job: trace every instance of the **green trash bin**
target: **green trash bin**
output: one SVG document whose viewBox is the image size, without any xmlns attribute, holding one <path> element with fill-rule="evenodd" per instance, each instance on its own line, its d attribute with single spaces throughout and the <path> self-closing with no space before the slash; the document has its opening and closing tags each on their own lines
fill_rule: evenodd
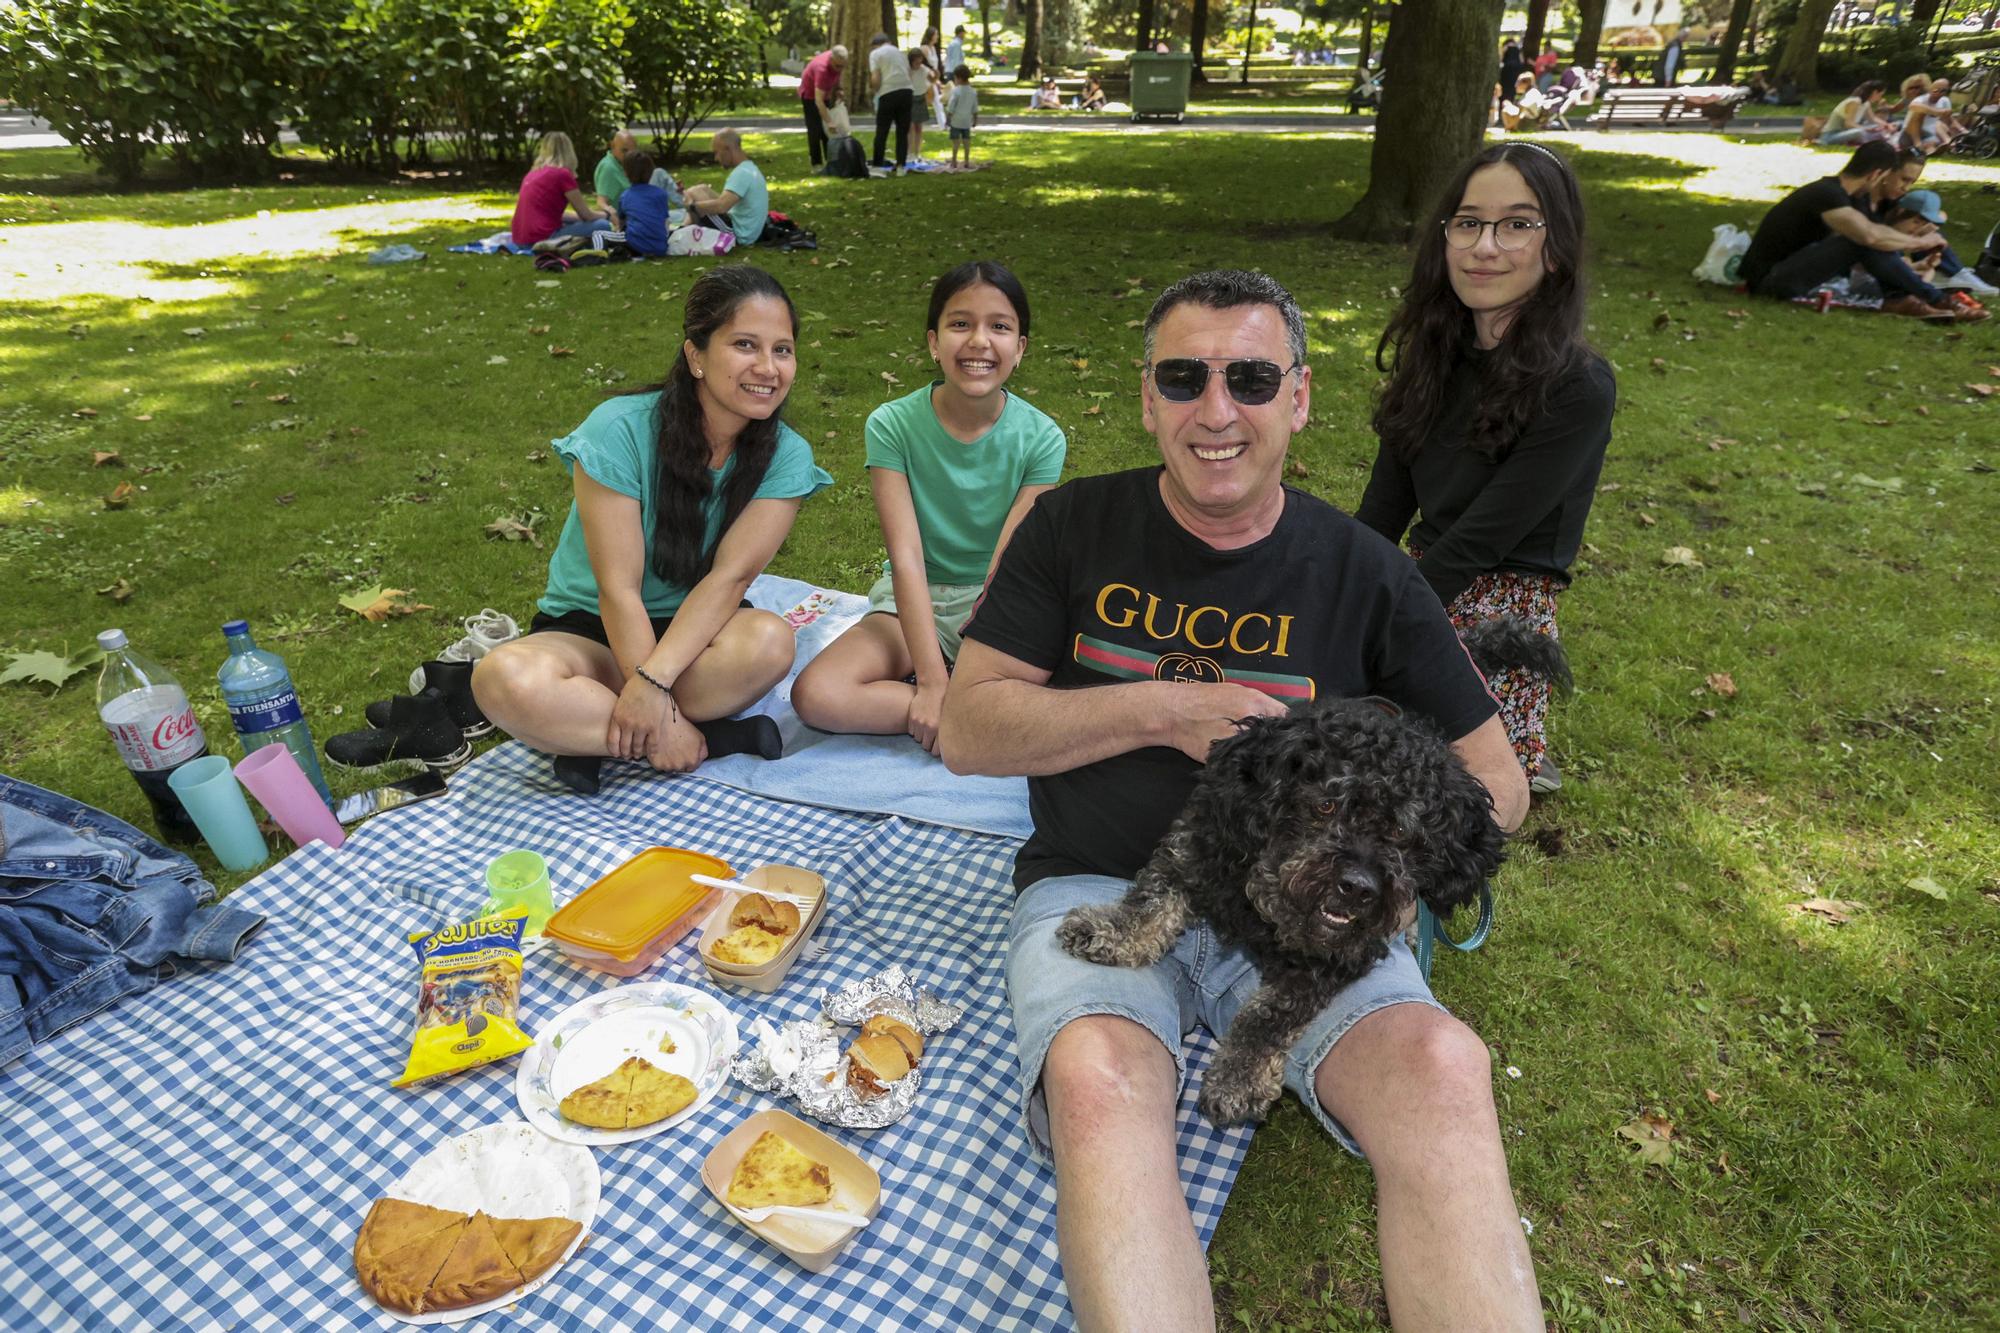
<svg viewBox="0 0 2000 1333">
<path fill-rule="evenodd" d="M 1130 71 L 1132 120 L 1136 122 L 1146 117 L 1169 118 L 1178 123 L 1182 121 L 1188 104 L 1192 67 L 1192 55 L 1184 52 L 1166 54 L 1135 52 L 1130 59 Z"/>
</svg>

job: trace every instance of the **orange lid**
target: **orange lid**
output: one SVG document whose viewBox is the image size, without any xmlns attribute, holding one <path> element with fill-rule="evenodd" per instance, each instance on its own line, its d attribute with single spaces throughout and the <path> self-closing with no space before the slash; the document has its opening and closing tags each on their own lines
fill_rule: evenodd
<svg viewBox="0 0 2000 1333">
<path fill-rule="evenodd" d="M 549 919 L 544 932 L 549 937 L 629 962 L 676 920 L 703 905 L 714 891 L 689 879 L 694 872 L 718 878 L 732 878 L 731 868 L 718 858 L 686 849 L 654 847 L 639 854 L 576 895 Z"/>
</svg>

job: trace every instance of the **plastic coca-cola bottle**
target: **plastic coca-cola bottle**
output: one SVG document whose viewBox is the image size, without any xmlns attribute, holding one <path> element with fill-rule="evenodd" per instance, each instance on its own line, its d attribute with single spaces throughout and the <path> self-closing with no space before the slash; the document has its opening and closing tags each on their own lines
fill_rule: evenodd
<svg viewBox="0 0 2000 1333">
<path fill-rule="evenodd" d="M 192 843 L 200 840 L 200 832 L 167 781 L 173 770 L 208 753 L 205 735 L 191 708 L 186 692 L 169 671 L 129 648 L 125 631 L 113 628 L 102 632 L 96 638 L 106 657 L 98 685 L 98 710 L 128 769 L 152 805 L 158 830 L 169 840 Z"/>
</svg>

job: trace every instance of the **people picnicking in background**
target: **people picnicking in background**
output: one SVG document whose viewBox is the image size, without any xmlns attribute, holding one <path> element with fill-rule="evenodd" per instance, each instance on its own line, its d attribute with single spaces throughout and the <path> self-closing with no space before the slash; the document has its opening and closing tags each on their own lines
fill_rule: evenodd
<svg viewBox="0 0 2000 1333">
<path fill-rule="evenodd" d="M 617 202 L 630 182 L 624 163 L 628 156 L 637 149 L 637 140 L 630 129 L 620 129 L 612 135 L 606 151 L 593 170 L 593 186 L 598 211 L 610 218 L 614 229 L 623 229 L 622 217 L 617 211 Z"/>
<path fill-rule="evenodd" d="M 1518 76 L 1530 67 L 1525 59 L 1519 42 L 1510 38 L 1503 44 L 1497 80 L 1504 95 L 1509 94 L 1517 87 Z"/>
<path fill-rule="evenodd" d="M 814 56 L 805 66 L 800 76 L 799 88 L 811 166 L 816 169 L 824 167 L 827 141 L 831 137 L 827 121 L 834 103 L 840 95 L 849 53 L 845 46 L 836 44 Z"/>
<path fill-rule="evenodd" d="M 950 167 L 968 169 L 972 167 L 972 135 L 978 119 L 978 93 L 971 83 L 971 70 L 962 63 L 954 68 L 952 76 L 953 81 L 947 104 L 947 114 L 950 149 Z"/>
<path fill-rule="evenodd" d="M 1547 41 L 1541 53 L 1533 59 L 1532 67 L 1537 87 L 1545 91 L 1553 84 L 1561 58 L 1553 41 Z"/>
<path fill-rule="evenodd" d="M 799 718 L 822 731 L 908 735 L 933 754 L 949 671 L 960 650 L 960 633 L 1011 534 L 1036 498 L 1060 480 L 1067 437 L 1049 417 L 1006 386 L 1026 350 L 1030 321 L 1028 297 L 1011 271 L 992 261 L 975 261 L 950 270 L 932 287 L 925 338 L 939 377 L 921 389 L 876 408 L 865 427 L 866 461 L 889 560 L 888 568 L 869 593 L 869 614 L 818 655 L 800 674 L 791 694 Z"/>
<path fill-rule="evenodd" d="M 1031 109 L 1040 110 L 1062 110 L 1062 101 L 1060 89 L 1055 79 L 1051 76 L 1044 78 L 1032 97 Z"/>
<path fill-rule="evenodd" d="M 1935 192 L 1915 189 L 1927 165 L 1923 154 L 1907 149 L 1900 152 L 1897 169 L 1883 177 L 1863 199 L 1863 210 L 1871 220 L 1915 236 L 1933 237 L 1938 243 L 1934 251 L 1913 253 L 1909 262 L 1918 276 L 1944 292 L 1961 291 L 1967 294 L 1967 308 L 1979 306 L 1978 297 L 2000 294 L 1993 284 L 1988 283 L 1962 261 L 1941 232 L 1947 219 L 1941 197 Z"/>
<path fill-rule="evenodd" d="M 521 181 L 511 225 L 511 237 L 516 245 L 531 246 L 553 239 L 572 236 L 583 237 L 613 227 L 608 214 L 597 209 L 582 194 L 576 174 L 578 163 L 572 142 L 567 134 L 556 130 L 541 137 L 532 166 Z M 564 223 L 565 209 L 574 214 L 574 222 Z"/>
<path fill-rule="evenodd" d="M 1411 280 L 1377 348 L 1377 365 L 1389 372 L 1374 417 L 1380 451 L 1354 517 L 1396 544 L 1404 541 L 1423 576 L 1460 630 L 1499 616 L 1518 616 L 1532 629 L 1555 637 L 1557 596 L 1568 584 L 1609 441 L 1616 388 L 1610 365 L 1584 342 L 1583 211 L 1575 176 L 1561 157 L 1536 145 L 1502 145 L 1483 150 L 1460 172 L 1434 225 L 1419 236 Z M 1544 735 L 1551 682 L 1528 671 L 1507 670 L 1488 680 L 1515 754 L 1533 791 L 1554 791 L 1561 782 Z"/>
<path fill-rule="evenodd" d="M 1515 87 L 1511 95 L 1502 99 L 1499 106 L 1500 124 L 1509 132 L 1529 132 L 1539 129 L 1550 107 L 1548 99 L 1535 85 L 1532 71 L 1524 69 L 1516 77 Z"/>
<path fill-rule="evenodd" d="M 1904 146 L 1928 153 L 1943 151 L 1964 129 L 1954 114 L 1949 92 L 1952 85 L 1948 79 L 1940 78 L 1930 82 L 1925 93 L 1910 97 L 1902 128 Z"/>
<path fill-rule="evenodd" d="M 653 183 L 656 170 L 651 154 L 635 149 L 627 155 L 623 165 L 630 182 L 617 199 L 617 214 L 621 221 L 624 243 L 635 254 L 646 257 L 665 257 L 668 253 L 668 239 L 672 202 L 667 190 Z"/>
<path fill-rule="evenodd" d="M 876 121 L 871 166 L 888 169 L 891 165 L 885 156 L 889 135 L 893 129 L 896 151 L 893 169 L 898 176 L 907 170 L 914 92 L 908 59 L 896 46 L 889 34 L 878 32 L 871 39 L 869 62 L 870 87 L 875 99 Z"/>
<path fill-rule="evenodd" d="M 1108 98 L 1098 76 L 1094 71 L 1086 74 L 1083 87 L 1073 104 L 1075 109 L 1087 111 L 1102 111 L 1108 103 Z"/>
<path fill-rule="evenodd" d="M 1856 86 L 1850 95 L 1835 105 L 1829 113 L 1817 139 L 1820 146 L 1848 146 L 1871 141 L 1893 138 L 1898 132 L 1897 124 L 1883 118 L 1878 111 L 1885 95 L 1886 85 L 1878 80 L 1867 80 Z"/>
<path fill-rule="evenodd" d="M 768 187 L 761 169 L 744 152 L 739 131 L 725 128 L 712 135 L 711 148 L 717 163 L 729 171 L 721 190 L 700 183 L 687 186 L 684 192 L 690 222 L 733 232 L 739 245 L 753 245 L 762 234 L 769 217 Z"/>
<path fill-rule="evenodd" d="M 1937 248 L 1940 238 L 1902 232 L 1870 219 L 1862 205 L 1886 178 L 1908 166 L 1902 154 L 1888 142 L 1861 143 L 1838 173 L 1801 186 L 1772 207 L 1760 221 L 1740 265 L 1739 276 L 1752 295 L 1788 300 L 1796 299 L 1860 266 L 1881 286 L 1884 313 L 1931 320 L 1968 322 L 1987 318 L 1987 312 L 1964 291 L 1945 292 L 1920 278 L 1907 260 L 1908 255 Z"/>
<path fill-rule="evenodd" d="M 833 482 L 814 462 L 809 443 L 779 419 L 796 372 L 797 313 L 779 282 L 748 263 L 719 265 L 698 277 L 685 300 L 681 341 L 664 382 L 607 399 L 572 434 L 551 443 L 572 474 L 575 500 L 550 560 L 547 585 L 528 633 L 480 658 L 472 677 L 473 693 L 488 719 L 520 740 L 555 757 L 557 779 L 585 794 L 597 791 L 604 757 L 646 762 L 663 771 L 686 771 L 709 757 L 738 752 L 777 758 L 781 740 L 769 717 L 728 720 L 783 680 L 794 660 L 793 631 L 786 622 L 741 600 L 790 531 L 801 501 Z"/>
</svg>

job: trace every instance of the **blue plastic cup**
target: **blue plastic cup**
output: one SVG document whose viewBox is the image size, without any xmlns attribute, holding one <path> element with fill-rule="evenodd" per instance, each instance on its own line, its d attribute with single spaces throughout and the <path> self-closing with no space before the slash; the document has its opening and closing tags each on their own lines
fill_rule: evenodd
<svg viewBox="0 0 2000 1333">
<path fill-rule="evenodd" d="M 195 822 L 207 844 L 224 867 L 232 871 L 245 871 L 268 860 L 268 849 L 227 758 L 210 754 L 180 767 L 169 776 L 168 783 Z"/>
</svg>

